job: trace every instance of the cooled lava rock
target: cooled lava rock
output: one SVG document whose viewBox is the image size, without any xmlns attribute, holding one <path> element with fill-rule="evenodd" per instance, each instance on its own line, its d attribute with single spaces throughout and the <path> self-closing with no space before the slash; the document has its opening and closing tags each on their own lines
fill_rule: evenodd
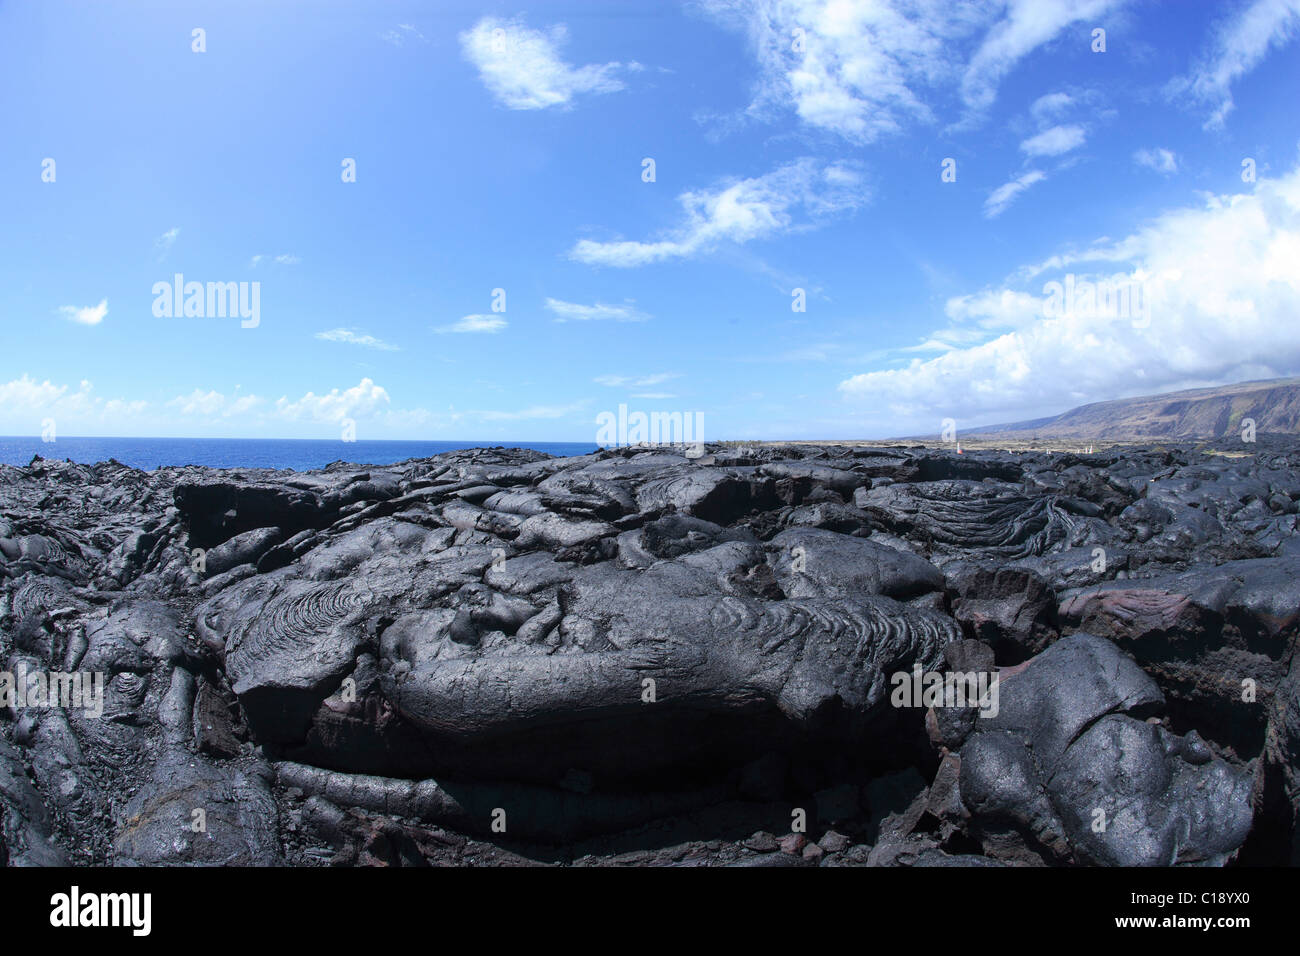
<svg viewBox="0 0 1300 956">
<path fill-rule="evenodd" d="M 563 460 L 523 449 L 475 449 L 381 467 L 338 463 L 313 472 L 83 465 L 38 458 L 26 467 L 0 466 L 0 855 L 4 864 L 587 865 L 1146 865 L 1300 862 L 1300 700 L 1294 651 L 1300 622 L 1300 448 L 1266 436 L 1254 447 L 1129 447 L 1086 456 L 894 447 L 710 445 L 696 458 L 677 448 L 615 449 Z M 899 683 L 952 674 L 996 678 L 997 710 L 947 699 L 899 702 Z"/>
</svg>

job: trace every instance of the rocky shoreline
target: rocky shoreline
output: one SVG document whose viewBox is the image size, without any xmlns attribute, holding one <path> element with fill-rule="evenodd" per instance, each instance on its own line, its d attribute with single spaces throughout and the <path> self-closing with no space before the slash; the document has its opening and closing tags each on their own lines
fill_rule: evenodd
<svg viewBox="0 0 1300 956">
<path fill-rule="evenodd" d="M 1251 865 L 1300 863 L 1300 666 L 1293 661 L 1300 614 L 1300 444 L 1262 435 L 1256 444 L 1108 448 L 1090 455 L 806 445 L 708 446 L 699 458 L 668 449 L 620 449 L 567 459 L 519 449 L 479 449 L 381 467 L 337 463 L 317 472 L 90 466 L 40 459 L 0 469 L 0 818 L 2 864 L 426 865 Z M 924 674 L 995 677 L 996 700 L 907 699 Z"/>
</svg>

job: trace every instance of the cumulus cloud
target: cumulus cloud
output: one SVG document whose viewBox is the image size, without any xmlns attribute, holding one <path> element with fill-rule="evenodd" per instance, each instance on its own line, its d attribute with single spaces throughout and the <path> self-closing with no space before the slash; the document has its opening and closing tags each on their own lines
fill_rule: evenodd
<svg viewBox="0 0 1300 956">
<path fill-rule="evenodd" d="M 37 435 L 45 419 L 53 419 L 59 435 L 94 434 L 175 434 L 188 435 L 222 433 L 246 436 L 251 433 L 284 432 L 288 426 L 339 425 L 344 419 L 365 420 L 371 433 L 377 430 L 427 434 L 429 427 L 452 428 L 462 416 L 458 413 L 436 414 L 424 408 L 393 408 L 387 391 L 367 377 L 351 388 L 335 388 L 320 395 L 310 390 L 295 400 L 285 396 L 273 401 L 259 394 L 247 393 L 238 386 L 228 392 L 202 386 L 168 400 L 154 402 L 96 396 L 92 383 L 83 379 L 77 387 L 34 379 L 26 374 L 0 386 L 0 433 Z"/>
<path fill-rule="evenodd" d="M 283 396 L 275 403 L 274 412 L 277 417 L 291 421 L 305 421 L 319 423 L 337 423 L 349 418 L 354 419 L 372 415 L 391 403 L 387 391 L 368 378 L 363 378 L 356 386 L 341 390 L 337 388 L 319 396 L 310 391 L 294 402 Z"/>
<path fill-rule="evenodd" d="M 1167 175 L 1175 173 L 1178 167 L 1177 158 L 1173 152 L 1164 148 L 1147 149 L 1143 148 L 1136 151 L 1133 155 L 1134 161 L 1139 165 Z"/>
<path fill-rule="evenodd" d="M 1121 6 L 1126 0 L 1011 0 L 1007 3 L 955 4 L 940 0 L 880 0 L 871 3 L 848 0 L 702 0 L 703 10 L 748 34 L 760 71 L 756 95 L 746 114 L 760 118 L 778 107 L 791 107 L 803 122 L 858 143 L 870 143 L 913 122 L 928 123 L 935 119 L 927 99 L 936 91 L 958 90 L 967 108 L 981 111 L 993 103 L 1000 81 L 1028 54 L 1059 36 L 1066 28 Z"/>
<path fill-rule="evenodd" d="M 1057 125 L 1023 141 L 1019 148 L 1029 156 L 1056 156 L 1077 148 L 1085 142 L 1086 132 L 1080 125 Z"/>
<path fill-rule="evenodd" d="M 460 36 L 462 53 L 478 70 L 485 85 L 497 100 L 512 110 L 533 110 L 551 107 L 568 107 L 578 94 L 602 94 L 622 90 L 624 85 L 617 75 L 625 68 L 619 62 L 575 67 L 560 59 L 559 50 L 568 35 L 564 24 L 557 24 L 544 31 L 530 29 L 519 19 L 507 20 L 486 16 Z"/>
<path fill-rule="evenodd" d="M 1045 179 L 1046 175 L 1038 170 L 1031 170 L 998 187 L 987 198 L 984 204 L 984 213 L 987 218 L 993 218 L 999 215 L 1018 198 L 1020 194 L 1035 184 Z"/>
<path fill-rule="evenodd" d="M 102 322 L 108 312 L 107 300 L 103 299 L 97 306 L 78 307 L 74 306 L 60 306 L 59 313 L 71 320 L 80 324 L 91 325 L 96 325 Z"/>
<path fill-rule="evenodd" d="M 0 383 L 0 406 L 8 408 L 21 408 L 27 410 L 45 410 L 68 393 L 68 385 L 56 386 L 48 380 L 38 383 L 25 374 L 19 378 L 6 383 Z"/>
<path fill-rule="evenodd" d="M 39 423 L 48 418 L 55 421 L 57 430 L 64 434 L 76 434 L 75 427 L 86 423 L 103 424 L 116 423 L 138 416 L 148 405 L 143 401 L 129 401 L 118 398 L 105 399 L 93 393 L 93 383 L 83 379 L 75 389 L 67 385 L 56 385 L 48 379 L 39 382 L 24 373 L 20 378 L 0 384 L 0 425 L 9 430 L 5 433 L 27 434 L 39 432 Z"/>
<path fill-rule="evenodd" d="M 472 314 L 463 317 L 455 322 L 448 325 L 435 328 L 434 331 L 440 334 L 453 333 L 484 333 L 495 334 L 508 326 L 507 320 L 496 315 Z"/>
<path fill-rule="evenodd" d="M 355 329 L 337 328 L 316 333 L 315 338 L 326 341 L 354 345 L 384 351 L 399 351 L 399 348 L 380 339 L 367 334 L 360 334 Z"/>
<path fill-rule="evenodd" d="M 557 316 L 555 322 L 609 320 L 621 322 L 638 322 L 647 320 L 651 317 L 636 309 L 631 299 L 622 305 L 611 305 L 598 302 L 593 305 L 585 305 L 566 302 L 548 297 L 545 301 L 546 308 Z"/>
<path fill-rule="evenodd" d="M 1065 253 L 1019 272 L 1020 279 L 1043 284 L 1037 289 L 998 288 L 949 302 L 948 314 L 958 328 L 980 327 L 980 340 L 901 367 L 855 375 L 838 386 L 843 397 L 867 407 L 889 409 L 878 426 L 898 435 L 947 417 L 1002 419 L 1035 417 L 1085 402 L 1191 386 L 1287 375 L 1300 371 L 1300 329 L 1293 320 L 1300 311 L 1300 275 L 1293 266 L 1300 258 L 1300 169 L 1280 179 L 1260 179 L 1253 193 L 1206 197 L 1201 205 L 1168 211 L 1117 242 L 1101 241 L 1084 253 Z M 1104 283 L 1138 292 L 1131 309 L 1094 307 L 1048 309 L 1053 283 Z M 1061 272 L 1079 266 L 1078 274 Z"/>
<path fill-rule="evenodd" d="M 861 172 L 846 164 L 823 165 L 810 158 L 803 158 L 762 176 L 745 179 L 727 179 L 711 188 L 684 192 L 677 197 L 683 212 L 683 221 L 661 238 L 649 241 L 579 241 L 570 252 L 571 258 L 588 264 L 631 267 L 708 252 L 725 243 L 739 244 L 813 226 L 834 215 L 852 210 L 866 202 L 868 196 Z"/>
<path fill-rule="evenodd" d="M 1300 0 L 1254 0 L 1221 23 L 1215 33 L 1211 49 L 1187 75 L 1177 78 L 1169 84 L 1168 90 L 1173 95 L 1186 97 L 1212 109 L 1205 125 L 1207 129 L 1222 128 L 1226 117 L 1234 107 L 1231 89 L 1234 82 L 1255 68 L 1271 50 L 1287 45 L 1300 30 Z"/>
<path fill-rule="evenodd" d="M 250 425 L 263 425 L 273 421 L 336 424 L 347 418 L 369 417 L 386 410 L 391 401 L 386 390 L 368 378 L 364 378 L 354 387 L 343 389 L 335 388 L 321 395 L 309 391 L 294 401 L 284 396 L 273 402 L 257 394 L 226 394 L 212 389 L 206 390 L 199 388 L 166 402 L 165 406 L 187 418 L 220 419 L 238 418 Z"/>
</svg>

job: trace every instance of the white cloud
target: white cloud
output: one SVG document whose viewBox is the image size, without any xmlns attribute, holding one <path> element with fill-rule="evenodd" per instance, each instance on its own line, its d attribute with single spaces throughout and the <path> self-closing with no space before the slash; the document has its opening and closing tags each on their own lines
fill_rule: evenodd
<svg viewBox="0 0 1300 956">
<path fill-rule="evenodd" d="M 1117 242 L 1100 243 L 1087 253 L 1066 254 L 1020 272 L 1064 283 L 1064 274 L 1044 272 L 1091 260 L 1109 265 L 1108 272 L 1080 273 L 1078 282 L 1108 278 L 1143 289 L 1147 316 L 1083 308 L 1050 317 L 1030 314 L 1035 297 L 1045 308 L 1048 290 L 997 289 L 949 302 L 949 314 L 957 323 L 974 321 L 994 336 L 900 368 L 858 374 L 840 384 L 841 395 L 868 408 L 885 408 L 892 417 L 879 419 L 879 428 L 901 435 L 951 416 L 968 421 L 1035 417 L 1082 403 L 1203 384 L 1289 375 L 1300 371 L 1300 276 L 1293 264 L 1300 260 L 1300 169 L 1283 178 L 1259 180 L 1253 193 L 1206 197 L 1203 205 L 1169 211 Z"/>
<path fill-rule="evenodd" d="M 47 418 L 54 420 L 59 434 L 77 434 L 69 428 L 87 422 L 101 423 L 116 422 L 140 414 L 146 407 L 146 402 L 101 398 L 93 394 L 93 384 L 87 380 L 82 380 L 75 391 L 68 385 L 56 385 L 47 380 L 39 383 L 25 374 L 19 378 L 0 384 L 0 423 L 11 433 L 25 434 L 38 432 L 40 422 Z"/>
<path fill-rule="evenodd" d="M 1086 134 L 1084 129 L 1077 125 L 1057 125 L 1023 141 L 1019 146 L 1022 151 L 1031 156 L 1056 156 L 1077 148 L 1085 142 Z"/>
<path fill-rule="evenodd" d="M 283 396 L 274 402 L 255 394 L 228 394 L 199 388 L 166 402 L 165 407 L 188 419 L 240 419 L 244 427 L 259 427 L 276 422 L 304 422 L 322 424 L 336 424 L 347 418 L 357 419 L 374 416 L 386 411 L 390 401 L 387 391 L 368 378 L 363 378 L 356 386 L 345 389 L 336 388 L 320 395 L 310 391 L 294 401 Z"/>
<path fill-rule="evenodd" d="M 1136 151 L 1133 155 L 1133 159 L 1138 165 L 1149 168 L 1166 175 L 1175 173 L 1178 167 L 1177 158 L 1173 152 L 1164 148 L 1149 149 L 1143 148 Z"/>
<path fill-rule="evenodd" d="M 1232 84 L 1257 66 L 1272 48 L 1281 48 L 1291 41 L 1300 29 L 1300 0 L 1255 0 L 1222 23 L 1216 31 L 1212 51 L 1202 59 L 1190 73 L 1171 82 L 1168 90 L 1175 95 L 1184 95 L 1213 109 L 1205 124 L 1206 129 L 1222 128 L 1226 117 L 1234 107 L 1231 91 Z"/>
<path fill-rule="evenodd" d="M 344 389 L 336 388 L 319 395 L 310 390 L 295 401 L 283 396 L 273 402 L 259 395 L 241 393 L 238 386 L 233 394 L 198 388 L 165 403 L 165 408 L 173 411 L 187 420 L 236 420 L 239 428 L 259 430 L 271 425 L 290 423 L 326 424 L 335 425 L 346 419 L 366 419 L 387 424 L 418 424 L 432 417 L 425 409 L 392 409 L 387 390 L 364 377 L 356 386 Z"/>
<path fill-rule="evenodd" d="M 379 35 L 382 40 L 396 47 L 401 47 L 407 40 L 426 41 L 424 36 L 415 26 L 408 24 L 400 24 L 394 29 L 390 29 Z"/>
<path fill-rule="evenodd" d="M 976 110 L 986 109 L 994 102 L 1000 81 L 1027 55 L 1060 35 L 1067 27 L 1084 22 L 1093 22 L 1100 16 L 1124 5 L 1127 0 L 1008 0 L 1004 17 L 991 27 L 979 48 L 971 58 L 962 81 L 962 93 L 967 105 Z"/>
<path fill-rule="evenodd" d="M 1048 123 L 1064 115 L 1074 104 L 1074 98 L 1069 94 L 1062 92 L 1057 92 L 1040 96 L 1030 107 L 1030 111 L 1034 118 L 1040 125 Z"/>
<path fill-rule="evenodd" d="M 463 56 L 478 68 L 483 82 L 499 102 L 511 109 L 522 110 L 542 109 L 555 106 L 568 107 L 575 95 L 587 93 L 598 94 L 614 92 L 625 88 L 617 73 L 624 67 L 618 62 L 574 67 L 560 59 L 558 48 L 565 42 L 567 31 L 563 24 L 552 26 L 545 32 L 528 28 L 522 21 L 485 17 L 460 36 Z"/>
<path fill-rule="evenodd" d="M 87 325 L 96 325 L 103 321 L 108 311 L 107 300 L 103 299 L 97 306 L 78 307 L 72 306 L 60 306 L 59 312 L 72 321 Z"/>
<path fill-rule="evenodd" d="M 179 235 L 180 231 L 180 227 L 174 227 L 161 235 L 155 242 L 155 247 L 158 261 L 161 261 L 171 249 Z"/>
<path fill-rule="evenodd" d="M 283 265 L 296 265 L 301 261 L 296 255 L 288 254 L 282 254 L 271 257 L 263 254 L 259 254 L 251 257 L 249 264 L 250 268 L 256 268 L 261 263 L 269 259 L 276 264 Z"/>
<path fill-rule="evenodd" d="M 556 322 L 610 320 L 621 322 L 638 322 L 647 320 L 651 317 L 633 307 L 634 303 L 629 299 L 624 305 L 610 305 L 598 302 L 589 306 L 548 298 L 544 301 L 546 308 L 557 316 Z"/>
<path fill-rule="evenodd" d="M 322 340 L 346 344 L 350 344 L 383 351 L 399 351 L 399 348 L 382 340 L 367 334 L 359 334 L 355 329 L 337 328 L 316 333 L 315 338 Z"/>
<path fill-rule="evenodd" d="M 1065 28 L 1120 6 L 1126 0 L 1011 0 L 1005 3 L 958 4 L 937 0 L 701 0 L 704 11 L 748 33 L 760 70 L 757 92 L 747 115 L 763 116 L 776 106 L 790 106 L 803 122 L 858 143 L 870 143 L 913 122 L 928 123 L 935 119 L 925 97 L 933 90 L 959 89 L 967 108 L 981 110 L 992 104 L 1000 81 L 1023 57 L 1057 37 Z M 803 49 L 795 49 L 801 36 Z"/>
<path fill-rule="evenodd" d="M 508 321 L 496 315 L 472 314 L 465 316 L 451 324 L 435 328 L 434 331 L 440 334 L 451 333 L 487 333 L 494 334 L 507 327 Z"/>
<path fill-rule="evenodd" d="M 978 30 L 980 14 L 967 7 L 924 0 L 916 2 L 846 3 L 841 0 L 704 0 L 703 8 L 721 20 L 747 30 L 761 71 L 755 99 L 748 112 L 759 117 L 779 105 L 791 106 L 803 122 L 863 144 L 900 130 L 907 121 L 931 122 L 933 116 L 917 90 L 953 76 L 945 43 Z M 800 37 L 804 49 L 794 49 Z"/>
<path fill-rule="evenodd" d="M 1043 316 L 1043 297 L 1008 289 L 998 289 L 950 298 L 945 305 L 945 313 L 954 322 L 954 326 L 934 334 L 933 338 L 946 342 L 951 346 L 984 337 L 962 324 L 972 322 L 984 330 L 1027 327 Z"/>
<path fill-rule="evenodd" d="M 803 158 L 762 176 L 746 179 L 728 179 L 712 188 L 685 192 L 677 197 L 684 212 L 684 221 L 663 238 L 651 242 L 580 240 L 569 253 L 571 258 L 588 264 L 630 267 L 707 252 L 724 243 L 742 243 L 798 229 L 805 229 L 834 214 L 855 209 L 868 199 L 860 172 L 845 164 L 820 165 L 810 158 Z"/>
<path fill-rule="evenodd" d="M 48 379 L 41 383 L 36 382 L 25 374 L 21 378 L 5 383 L 0 383 L 0 406 L 9 409 L 19 408 L 30 411 L 44 411 L 68 394 L 68 386 L 55 386 Z"/>
<path fill-rule="evenodd" d="M 332 432 L 345 418 L 365 422 L 367 435 L 428 436 L 430 429 L 452 429 L 463 416 L 458 413 L 436 414 L 424 408 L 392 408 L 388 392 L 367 377 L 351 388 L 334 389 L 319 395 L 311 391 L 294 400 L 284 396 L 276 401 L 235 388 L 229 393 L 197 387 L 185 394 L 160 402 L 95 396 L 92 383 L 84 380 L 76 387 L 35 380 L 25 374 L 16 380 L 0 383 L 0 434 L 39 435 L 44 419 L 53 419 L 59 435 L 232 435 L 245 437 L 256 434 L 311 431 L 310 426 L 329 426 Z"/>
<path fill-rule="evenodd" d="M 1045 174 L 1037 170 L 1030 170 L 1021 176 L 1006 183 L 994 190 L 987 198 L 984 205 L 985 217 L 993 218 L 1001 214 L 1022 192 L 1046 178 Z"/>
<path fill-rule="evenodd" d="M 375 414 L 391 402 L 385 389 L 377 385 L 370 378 L 363 378 L 357 386 L 342 390 L 336 388 L 319 396 L 310 391 L 296 401 L 290 401 L 284 396 L 275 403 L 274 412 L 277 417 L 292 421 L 305 421 L 321 423 L 338 423 L 348 418 L 355 419 Z"/>
<path fill-rule="evenodd" d="M 515 411 L 498 411 L 488 410 L 469 413 L 487 421 L 508 421 L 538 419 L 559 419 L 579 412 L 587 405 L 586 401 L 563 405 L 538 405 Z"/>
<path fill-rule="evenodd" d="M 205 391 L 197 388 L 187 395 L 179 396 L 166 403 L 168 407 L 174 408 L 184 416 L 217 417 L 230 417 L 244 414 L 264 405 L 265 400 L 255 395 L 239 395 L 228 397 L 213 390 Z"/>
<path fill-rule="evenodd" d="M 595 377 L 594 382 L 608 387 L 646 387 L 656 385 L 680 377 L 679 373 L 664 372 L 641 376 L 632 376 L 608 374 Z"/>
</svg>

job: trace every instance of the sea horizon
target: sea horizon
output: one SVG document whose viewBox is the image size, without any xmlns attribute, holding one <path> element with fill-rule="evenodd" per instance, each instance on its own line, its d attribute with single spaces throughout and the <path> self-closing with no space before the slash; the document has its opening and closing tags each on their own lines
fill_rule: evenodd
<svg viewBox="0 0 1300 956">
<path fill-rule="evenodd" d="M 596 442 L 551 442 L 487 440 L 411 440 L 391 439 L 344 442 L 339 439 L 284 438 L 189 438 L 110 436 L 61 436 L 50 442 L 36 436 L 0 436 L 0 464 L 26 466 L 37 456 L 51 460 L 69 460 L 81 464 L 95 464 L 112 460 L 144 471 L 192 465 L 215 468 L 262 468 L 300 472 L 320 469 L 338 460 L 361 465 L 385 465 L 469 448 L 524 448 L 560 457 L 571 457 L 596 451 Z"/>
</svg>

